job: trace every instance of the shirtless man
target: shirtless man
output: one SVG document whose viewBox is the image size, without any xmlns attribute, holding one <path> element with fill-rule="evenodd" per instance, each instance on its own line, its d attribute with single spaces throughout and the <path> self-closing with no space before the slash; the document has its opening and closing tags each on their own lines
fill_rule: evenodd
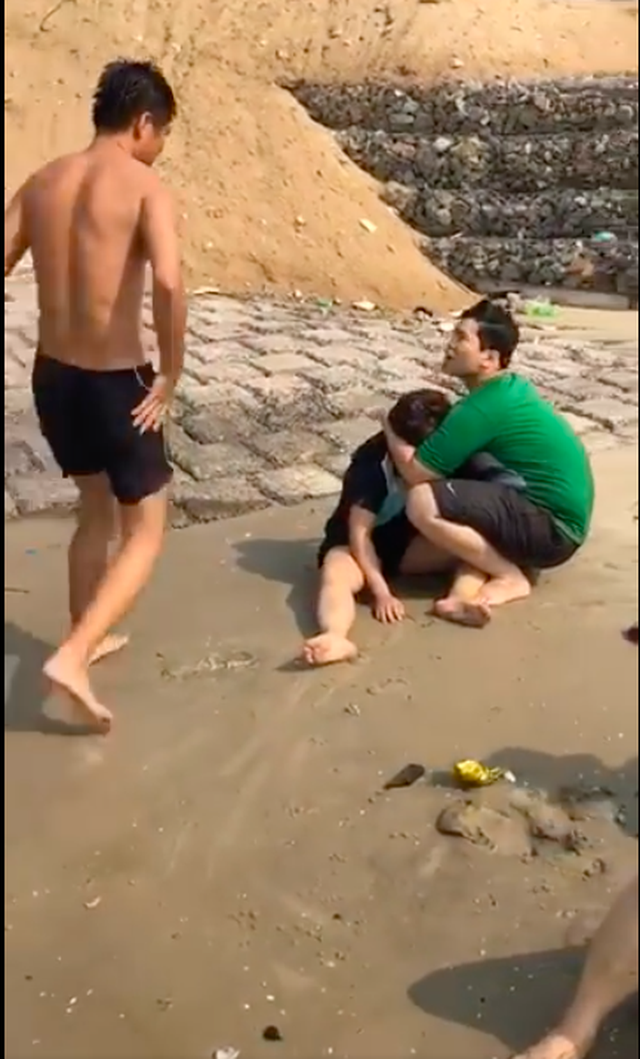
<svg viewBox="0 0 640 1059">
<path fill-rule="evenodd" d="M 637 875 L 618 897 L 591 943 L 583 972 L 575 997 L 556 1030 L 518 1059 L 586 1059 L 604 1021 L 637 987 L 638 979 L 638 879 Z"/>
<path fill-rule="evenodd" d="M 5 277 L 31 249 L 38 291 L 39 341 L 33 372 L 33 393 L 41 429 L 63 474 L 73 478 L 79 489 L 78 524 L 69 549 L 70 633 L 43 668 L 53 689 L 69 694 L 88 720 L 103 733 L 111 727 L 112 715 L 93 693 L 88 670 L 91 663 L 124 645 L 125 640 L 109 634 L 147 583 L 163 542 L 171 469 L 166 456 L 162 427 L 182 368 L 186 307 L 176 222 L 172 201 L 151 167 L 161 152 L 176 110 L 174 93 L 158 68 L 148 62 L 116 61 L 104 68 L 93 99 L 94 140 L 86 150 L 57 159 L 30 176 L 5 211 Z M 147 260 L 153 272 L 153 313 L 160 354 L 159 373 L 147 362 L 141 339 L 141 309 Z M 119 548 L 110 562 L 108 547 L 118 525 L 120 530 Z"/>
</svg>

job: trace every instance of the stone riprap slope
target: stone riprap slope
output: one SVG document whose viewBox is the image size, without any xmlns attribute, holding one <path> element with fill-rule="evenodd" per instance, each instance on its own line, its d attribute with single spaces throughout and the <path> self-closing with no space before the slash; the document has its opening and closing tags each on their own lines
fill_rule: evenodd
<svg viewBox="0 0 640 1059">
<path fill-rule="evenodd" d="M 541 285 L 588 286 L 633 295 L 637 294 L 638 170 L 638 79 L 624 77 L 536 83 L 452 84 L 429 90 L 425 87 L 293 85 L 292 90 L 314 119 L 334 129 L 341 145 L 350 157 L 384 184 L 383 198 L 425 235 L 425 251 L 458 279 L 471 287 Z M 571 268 L 585 247 L 591 268 Z M 590 242 L 601 231 L 616 237 L 603 244 Z"/>
<path fill-rule="evenodd" d="M 513 81 L 488 84 L 456 82 L 433 87 L 417 84 L 400 88 L 387 84 L 331 84 L 300 82 L 291 84 L 290 88 L 315 120 L 335 130 L 347 130 L 355 127 L 390 133 L 413 132 L 433 137 L 446 131 L 449 135 L 477 133 L 481 129 L 494 136 L 526 134 L 532 131 L 551 134 L 563 130 L 590 131 L 596 123 L 602 131 L 625 127 L 631 129 L 637 127 L 638 105 L 638 80 L 630 77 L 599 78 L 521 83 Z"/>
<path fill-rule="evenodd" d="M 440 373 L 443 339 L 434 322 L 325 308 L 312 303 L 204 295 L 191 300 L 185 371 L 168 436 L 171 454 L 177 468 L 174 486 L 174 523 L 178 525 L 233 516 L 275 504 L 293 504 L 304 499 L 334 495 L 340 489 L 340 479 L 353 447 L 379 429 L 378 415 L 403 391 L 426 385 L 451 385 Z M 590 449 L 637 443 L 638 399 L 637 342 L 591 342 L 568 334 L 525 327 L 517 364 L 570 419 Z M 74 485 L 62 479 L 40 435 L 32 408 L 30 374 L 35 350 L 37 326 L 34 286 L 27 275 L 8 281 L 5 297 L 5 517 L 70 513 L 75 501 Z M 149 306 L 145 333 L 152 350 Z"/>
</svg>

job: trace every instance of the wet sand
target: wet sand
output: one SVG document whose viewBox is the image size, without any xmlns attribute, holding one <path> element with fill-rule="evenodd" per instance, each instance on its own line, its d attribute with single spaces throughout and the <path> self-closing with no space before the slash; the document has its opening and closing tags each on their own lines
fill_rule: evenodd
<svg viewBox="0 0 640 1059">
<path fill-rule="evenodd" d="M 600 494 L 592 541 L 573 565 L 543 580 L 530 601 L 504 610 L 482 633 L 443 626 L 426 617 L 426 586 L 412 589 L 407 623 L 390 631 L 376 625 L 363 608 L 356 632 L 364 652 L 358 664 L 314 673 L 291 664 L 308 621 L 316 541 L 326 509 L 316 505 L 172 533 L 157 577 L 131 621 L 132 647 L 96 671 L 97 687 L 117 716 L 110 738 L 71 736 L 43 712 L 38 666 L 64 628 L 64 552 L 69 526 L 34 521 L 7 527 L 5 608 L 6 1050 L 13 1058 L 148 1059 L 207 1056 L 229 1044 L 243 1055 L 369 1057 L 420 1055 L 428 1059 L 502 1059 L 532 1039 L 555 1017 L 575 978 L 579 953 L 564 946 L 567 932 L 585 913 L 599 913 L 637 862 L 637 653 L 620 634 L 637 617 L 637 456 L 629 449 L 601 453 L 595 461 Z M 460 757 L 478 757 L 513 769 L 519 783 L 549 789 L 582 781 L 608 785 L 627 808 L 627 834 L 611 824 L 593 854 L 605 870 L 586 872 L 583 856 L 507 856 L 439 835 L 433 824 L 453 792 L 424 784 L 381 795 L 381 783 L 409 761 L 439 773 Z M 594 1059 L 628 1059 L 637 1044 L 637 1024 L 624 1014 L 604 1039 Z M 272 1023 L 284 1041 L 264 1042 L 261 1033 Z"/>
<path fill-rule="evenodd" d="M 567 306 L 559 307 L 557 318 L 552 322 L 564 335 L 592 341 L 602 341 L 606 343 L 625 342 L 638 343 L 638 312 L 630 310 L 589 309 Z"/>
</svg>

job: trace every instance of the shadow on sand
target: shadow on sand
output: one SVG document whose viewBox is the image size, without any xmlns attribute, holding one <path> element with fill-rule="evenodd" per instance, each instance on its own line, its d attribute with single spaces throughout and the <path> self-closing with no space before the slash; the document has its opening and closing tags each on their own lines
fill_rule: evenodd
<svg viewBox="0 0 640 1059">
<path fill-rule="evenodd" d="M 444 1020 L 482 1030 L 500 1040 L 515 1054 L 532 1044 L 555 1022 L 570 999 L 582 967 L 585 948 L 568 947 L 561 949 L 485 960 L 432 972 L 411 986 L 407 992 L 413 1003 L 425 1012 Z M 574 785 L 606 788 L 625 811 L 618 822 L 624 833 L 635 839 L 638 833 L 638 757 L 632 758 L 620 768 L 612 770 L 593 754 L 559 756 L 517 747 L 508 747 L 486 758 L 488 765 L 512 770 L 521 784 L 548 792 L 552 796 L 563 787 Z M 628 1059 L 638 1051 L 637 999 L 635 1004 L 628 1004 L 612 1017 L 590 1059 Z"/>
<path fill-rule="evenodd" d="M 47 689 L 42 673 L 43 664 L 53 651 L 52 646 L 30 635 L 12 623 L 5 623 L 5 709 L 4 722 L 5 732 L 36 732 L 49 735 L 87 735 L 92 731 L 87 725 L 68 722 L 51 718 L 46 715 L 43 708 L 47 697 Z"/>
<path fill-rule="evenodd" d="M 317 585 L 317 557 L 318 544 L 316 540 L 296 541 L 252 538 L 235 541 L 233 545 L 236 552 L 239 568 L 264 579 L 288 585 L 287 603 L 302 637 L 312 636 L 316 630 L 315 623 L 314 604 Z"/>
<path fill-rule="evenodd" d="M 485 762 L 491 767 L 498 767 L 512 771 L 520 784 L 547 791 L 552 795 L 561 788 L 572 784 L 608 789 L 617 803 L 624 808 L 624 812 L 618 821 L 624 833 L 633 838 L 638 838 L 638 757 L 632 758 L 619 768 L 611 769 L 594 755 L 584 754 L 558 756 L 524 748 L 505 748 L 488 757 Z"/>
<path fill-rule="evenodd" d="M 499 1040 L 515 1054 L 530 1046 L 556 1021 L 569 1001 L 578 979 L 585 950 L 572 948 L 487 960 L 433 972 L 412 985 L 408 992 L 410 1000 L 426 1013 L 444 1020 L 483 1031 Z M 638 1038 L 637 1014 L 628 1003 L 612 1017 L 590 1059 L 627 1059 L 637 1054 Z"/>
<path fill-rule="evenodd" d="M 242 539 L 234 543 L 238 564 L 241 569 L 270 581 L 276 581 L 290 586 L 287 604 L 292 613 L 302 638 L 316 634 L 315 604 L 318 584 L 317 556 L 319 541 L 315 539 L 302 541 L 263 539 Z M 428 610 L 432 600 L 442 593 L 447 578 L 427 576 L 401 577 L 394 584 L 400 598 L 407 600 L 424 600 Z M 366 599 L 362 597 L 362 609 L 366 610 Z"/>
</svg>

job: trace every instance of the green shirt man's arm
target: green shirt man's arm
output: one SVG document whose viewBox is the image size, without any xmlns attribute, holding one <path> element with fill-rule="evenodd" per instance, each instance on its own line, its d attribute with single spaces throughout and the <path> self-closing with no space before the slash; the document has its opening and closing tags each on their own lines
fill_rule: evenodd
<svg viewBox="0 0 640 1059">
<path fill-rule="evenodd" d="M 478 397 L 475 392 L 457 403 L 437 430 L 416 449 L 415 460 L 429 478 L 422 478 L 423 481 L 451 477 L 471 457 L 478 452 L 486 450 L 495 436 L 495 427 L 493 421 L 478 404 Z"/>
<path fill-rule="evenodd" d="M 417 452 L 415 448 L 396 436 L 386 418 L 383 424 L 390 456 L 402 479 L 409 488 L 413 486 L 435 480 L 442 476 L 421 463 L 417 458 Z"/>
</svg>

